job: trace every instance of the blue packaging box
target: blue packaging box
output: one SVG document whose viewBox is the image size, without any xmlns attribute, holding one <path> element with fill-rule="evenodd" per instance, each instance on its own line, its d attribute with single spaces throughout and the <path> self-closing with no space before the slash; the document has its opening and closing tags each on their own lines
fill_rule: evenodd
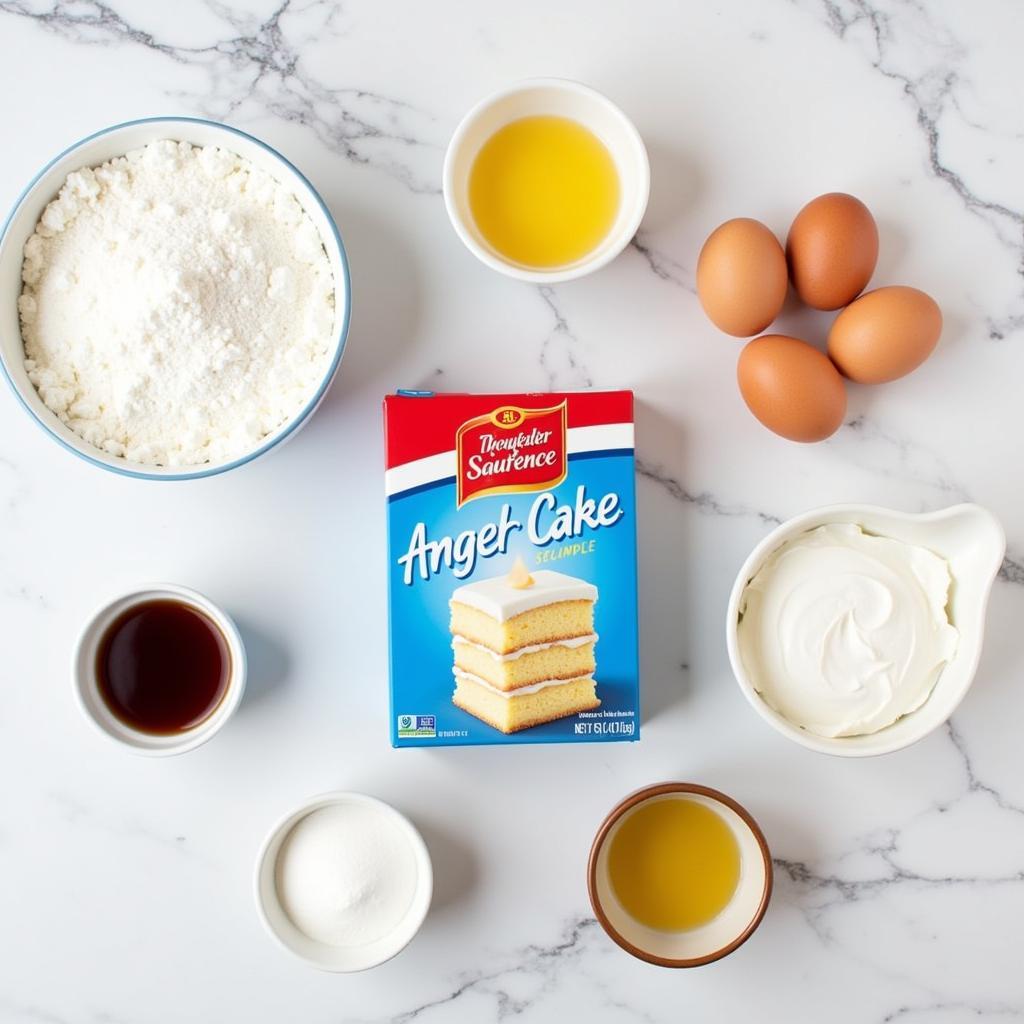
<svg viewBox="0 0 1024 1024">
<path fill-rule="evenodd" d="M 489 395 L 400 393 L 384 400 L 387 506 L 391 740 L 395 747 L 554 742 L 607 742 L 639 739 L 636 531 L 632 393 L 617 391 Z"/>
</svg>

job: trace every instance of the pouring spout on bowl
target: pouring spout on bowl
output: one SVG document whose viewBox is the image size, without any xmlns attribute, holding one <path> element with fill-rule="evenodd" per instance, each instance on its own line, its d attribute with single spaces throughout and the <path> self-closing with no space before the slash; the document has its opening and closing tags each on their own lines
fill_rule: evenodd
<svg viewBox="0 0 1024 1024">
<path fill-rule="evenodd" d="M 930 521 L 937 533 L 948 534 L 949 540 L 962 546 L 965 552 L 969 550 L 972 556 L 977 559 L 979 571 L 983 569 L 991 584 L 996 578 L 1005 558 L 1006 546 L 1006 535 L 1002 525 L 991 512 L 982 506 L 974 503 L 962 503 L 931 513 L 925 513 L 922 518 Z"/>
</svg>

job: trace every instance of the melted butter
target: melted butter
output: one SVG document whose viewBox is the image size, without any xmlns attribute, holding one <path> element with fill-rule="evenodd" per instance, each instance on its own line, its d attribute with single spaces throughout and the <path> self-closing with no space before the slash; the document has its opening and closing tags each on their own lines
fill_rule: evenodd
<svg viewBox="0 0 1024 1024">
<path fill-rule="evenodd" d="M 608 857 L 608 870 L 612 889 L 624 909 L 639 923 L 663 931 L 681 931 L 700 927 L 715 918 L 732 899 L 740 876 L 740 850 L 733 832 L 720 815 L 702 803 L 685 797 L 669 797 L 648 801 L 627 815 L 612 837 Z"/>
<path fill-rule="evenodd" d="M 571 119 L 555 116 L 534 116 L 516 120 L 499 129 L 484 143 L 469 172 L 469 204 L 476 226 L 491 249 L 510 262 L 533 268 L 552 268 L 571 264 L 593 252 L 607 235 L 615 219 L 619 204 L 619 181 L 613 159 L 602 142 L 586 128 Z"/>
</svg>

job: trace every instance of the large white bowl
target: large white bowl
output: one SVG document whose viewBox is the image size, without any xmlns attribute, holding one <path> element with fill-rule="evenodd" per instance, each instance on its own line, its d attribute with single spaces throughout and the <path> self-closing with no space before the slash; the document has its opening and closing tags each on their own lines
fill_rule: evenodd
<svg viewBox="0 0 1024 1024">
<path fill-rule="evenodd" d="M 345 345 L 350 320 L 351 296 L 348 262 L 340 234 L 324 202 L 305 177 L 279 153 L 261 141 L 237 129 L 213 121 L 184 117 L 155 117 L 115 125 L 82 139 L 53 159 L 32 180 L 17 201 L 0 234 L 0 364 L 19 401 L 39 425 L 68 450 L 95 465 L 131 477 L 165 480 L 181 480 L 212 476 L 248 463 L 295 434 L 308 420 L 324 396 L 338 368 Z M 157 467 L 113 457 L 86 442 L 69 428 L 43 403 L 27 375 L 17 309 L 24 247 L 47 204 L 54 199 L 69 173 L 82 167 L 95 166 L 154 141 L 168 138 L 200 146 L 215 145 L 229 150 L 246 159 L 290 189 L 318 229 L 333 271 L 335 294 L 335 333 L 332 356 L 320 384 L 303 409 L 248 453 L 232 459 L 188 467 Z"/>
<path fill-rule="evenodd" d="M 987 605 L 991 587 L 1005 556 L 1005 532 L 992 514 L 976 504 L 962 504 L 929 513 L 911 514 L 868 505 L 848 504 L 815 509 L 792 518 L 769 533 L 752 551 L 736 578 L 729 601 L 726 628 L 728 652 L 733 671 L 743 693 L 757 712 L 779 732 L 810 750 L 836 755 L 859 757 L 893 752 L 911 745 L 945 723 L 962 700 L 973 680 L 982 649 Z M 831 738 L 819 736 L 795 725 L 769 706 L 755 689 L 744 667 L 738 644 L 739 607 L 745 587 L 773 552 L 791 539 L 811 529 L 830 523 L 855 523 L 876 534 L 925 547 L 947 560 L 953 581 L 949 599 L 950 618 L 961 634 L 955 656 L 943 669 L 930 696 L 922 706 L 876 733 L 860 736 Z"/>
</svg>

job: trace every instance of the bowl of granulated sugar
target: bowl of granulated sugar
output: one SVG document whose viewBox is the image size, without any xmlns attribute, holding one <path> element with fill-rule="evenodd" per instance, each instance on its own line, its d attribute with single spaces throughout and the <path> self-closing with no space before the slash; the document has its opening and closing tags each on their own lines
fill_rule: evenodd
<svg viewBox="0 0 1024 1024">
<path fill-rule="evenodd" d="M 259 852 L 255 874 L 255 895 L 259 916 L 272 937 L 285 949 L 313 967 L 347 974 L 370 969 L 394 957 L 411 942 L 426 918 L 432 898 L 433 872 L 429 852 L 417 828 L 395 808 L 370 796 L 348 792 L 331 792 L 315 797 L 277 822 Z"/>
<path fill-rule="evenodd" d="M 129 476 L 154 479 L 191 479 L 217 474 L 250 462 L 295 434 L 308 420 L 328 390 L 344 351 L 351 309 L 348 263 L 340 234 L 323 200 L 297 168 L 264 142 L 229 126 L 194 118 L 158 117 L 120 124 L 93 134 L 64 151 L 39 172 L 19 198 L 0 234 L 0 364 L 23 408 L 61 445 L 92 464 Z"/>
</svg>

